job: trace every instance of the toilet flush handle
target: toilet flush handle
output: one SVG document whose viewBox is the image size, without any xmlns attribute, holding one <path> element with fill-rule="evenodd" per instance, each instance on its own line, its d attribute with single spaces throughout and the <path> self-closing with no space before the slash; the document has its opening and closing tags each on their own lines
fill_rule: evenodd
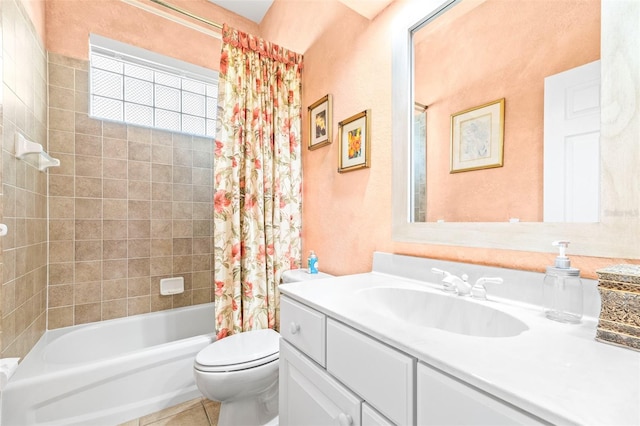
<svg viewBox="0 0 640 426">
<path fill-rule="evenodd" d="M 296 334 L 298 333 L 300 329 L 300 325 L 294 322 L 291 322 L 290 327 L 290 333 L 295 335 Z"/>
</svg>

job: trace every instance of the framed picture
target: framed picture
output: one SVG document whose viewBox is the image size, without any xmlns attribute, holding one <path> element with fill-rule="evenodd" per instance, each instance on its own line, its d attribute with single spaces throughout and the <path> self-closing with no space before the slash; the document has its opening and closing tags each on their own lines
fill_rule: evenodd
<svg viewBox="0 0 640 426">
<path fill-rule="evenodd" d="M 370 119 L 369 121 L 370 110 L 366 110 L 344 120 L 339 123 L 338 138 L 339 136 L 339 163 L 338 172 L 342 173 L 362 168 L 370 167 Z"/>
<path fill-rule="evenodd" d="M 309 142 L 308 149 L 313 150 L 331 143 L 332 127 L 332 98 L 330 94 L 328 94 L 308 107 L 309 123 Z"/>
<path fill-rule="evenodd" d="M 498 167 L 503 165 L 504 101 L 504 98 L 451 115 L 451 157 L 450 172 L 452 173 Z"/>
</svg>

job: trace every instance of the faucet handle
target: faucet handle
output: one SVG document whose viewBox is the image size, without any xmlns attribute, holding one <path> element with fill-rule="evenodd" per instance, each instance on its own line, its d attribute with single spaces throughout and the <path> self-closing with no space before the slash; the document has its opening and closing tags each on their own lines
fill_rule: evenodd
<svg viewBox="0 0 640 426">
<path fill-rule="evenodd" d="M 494 284 L 502 284 L 504 280 L 500 277 L 480 277 L 471 288 L 471 297 L 482 300 L 487 300 L 485 284 L 489 283 Z"/>
<path fill-rule="evenodd" d="M 445 277 L 451 275 L 450 273 L 441 269 L 440 269 L 433 267 L 432 269 L 431 267 L 431 272 L 435 274 L 445 276 Z"/>
</svg>

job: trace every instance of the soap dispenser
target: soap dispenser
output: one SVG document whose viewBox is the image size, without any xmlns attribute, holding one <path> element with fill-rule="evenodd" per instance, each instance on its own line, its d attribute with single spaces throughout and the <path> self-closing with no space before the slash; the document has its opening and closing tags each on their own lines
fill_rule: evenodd
<svg viewBox="0 0 640 426">
<path fill-rule="evenodd" d="M 551 244 L 559 248 L 559 256 L 556 258 L 554 266 L 548 266 L 544 280 L 544 311 L 547 318 L 566 323 L 580 323 L 583 313 L 583 290 L 581 280 L 579 274 L 579 270 L 570 266 L 570 260 L 566 255 L 566 251 L 569 241 L 556 241 Z"/>
</svg>

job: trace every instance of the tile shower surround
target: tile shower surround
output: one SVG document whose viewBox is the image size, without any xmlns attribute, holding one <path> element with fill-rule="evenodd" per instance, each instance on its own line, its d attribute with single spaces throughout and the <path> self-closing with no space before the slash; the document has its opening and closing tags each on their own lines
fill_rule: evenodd
<svg viewBox="0 0 640 426">
<path fill-rule="evenodd" d="M 8 225 L 8 234 L 0 239 L 0 274 L 2 281 L 0 296 L 1 320 L 0 324 L 1 352 L 0 357 L 23 357 L 44 333 L 46 325 L 47 241 L 47 176 L 34 167 L 32 159 L 20 160 L 15 158 L 15 134 L 19 132 L 46 147 L 47 141 L 47 62 L 45 49 L 21 3 L 14 0 L 1 0 L 0 5 L 0 44 L 0 71 L 2 86 L 0 93 L 0 130 L 2 137 L 2 171 L 0 175 L 0 184 L 2 199 L 0 203 L 0 222 Z"/>
<path fill-rule="evenodd" d="M 212 164 L 213 140 L 93 119 L 88 116 L 88 61 L 74 59 L 49 52 L 48 56 L 49 92 L 49 151 L 62 165 L 49 171 L 49 264 L 48 325 L 49 329 L 208 302 L 212 301 Z M 159 279 L 172 276 L 184 276 L 185 292 L 179 295 L 160 296 Z"/>
</svg>

